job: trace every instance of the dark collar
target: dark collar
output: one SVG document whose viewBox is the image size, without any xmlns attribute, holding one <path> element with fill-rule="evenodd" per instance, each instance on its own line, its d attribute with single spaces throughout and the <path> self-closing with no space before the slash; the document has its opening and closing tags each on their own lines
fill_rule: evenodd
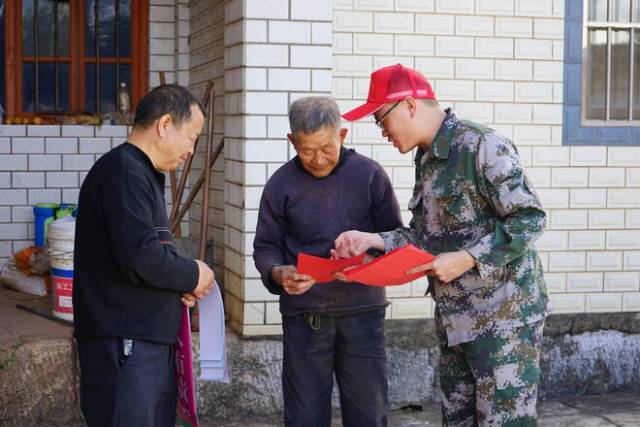
<svg viewBox="0 0 640 427">
<path fill-rule="evenodd" d="M 145 152 L 135 145 L 127 141 L 126 141 L 123 148 L 130 152 L 134 158 L 140 161 L 158 180 L 160 184 L 164 187 L 165 183 L 165 174 L 157 170 L 154 166 L 151 160 Z"/>
</svg>

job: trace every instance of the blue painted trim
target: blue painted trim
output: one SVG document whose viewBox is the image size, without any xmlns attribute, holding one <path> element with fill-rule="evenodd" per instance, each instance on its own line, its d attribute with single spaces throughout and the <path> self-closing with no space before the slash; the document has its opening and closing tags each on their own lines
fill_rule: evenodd
<svg viewBox="0 0 640 427">
<path fill-rule="evenodd" d="M 585 0 L 565 0 L 564 58 L 563 83 L 563 145 L 599 145 L 640 146 L 640 126 L 628 126 L 624 127 L 618 126 L 582 126 L 581 120 L 582 98 L 582 65 L 583 9 Z"/>
</svg>

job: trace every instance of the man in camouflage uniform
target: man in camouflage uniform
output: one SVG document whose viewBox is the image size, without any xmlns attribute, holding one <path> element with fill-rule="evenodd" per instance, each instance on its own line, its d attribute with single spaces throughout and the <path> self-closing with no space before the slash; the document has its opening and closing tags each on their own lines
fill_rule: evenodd
<svg viewBox="0 0 640 427">
<path fill-rule="evenodd" d="M 541 263 L 533 243 L 543 232 L 546 217 L 537 196 L 525 175 L 514 144 L 492 129 L 457 117 L 451 110 L 441 109 L 427 80 L 420 73 L 397 64 L 372 73 L 368 102 L 342 116 L 349 121 L 372 114 L 383 135 L 403 154 L 416 148 L 416 181 L 409 207 L 413 215 L 410 226 L 379 234 L 349 231 L 340 235 L 335 243 L 334 257 L 350 257 L 372 247 L 387 252 L 410 243 L 436 254 L 436 261 L 414 268 L 410 272 L 424 271 L 429 277 L 429 291 L 436 302 L 435 319 L 441 348 L 440 373 L 444 425 L 535 425 L 537 388 L 540 380 L 539 359 L 544 319 L 548 311 L 548 301 Z"/>
</svg>

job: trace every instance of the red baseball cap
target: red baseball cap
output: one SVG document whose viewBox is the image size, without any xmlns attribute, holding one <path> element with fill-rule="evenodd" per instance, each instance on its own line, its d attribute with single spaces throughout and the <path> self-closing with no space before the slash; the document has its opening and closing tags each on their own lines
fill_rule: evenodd
<svg viewBox="0 0 640 427">
<path fill-rule="evenodd" d="M 403 100 L 406 96 L 411 96 L 414 98 L 435 99 L 435 94 L 430 84 L 422 74 L 415 70 L 405 67 L 400 64 L 379 68 L 371 74 L 369 91 L 366 103 L 342 115 L 345 120 L 354 121 L 368 116 L 374 113 L 386 103 Z"/>
</svg>

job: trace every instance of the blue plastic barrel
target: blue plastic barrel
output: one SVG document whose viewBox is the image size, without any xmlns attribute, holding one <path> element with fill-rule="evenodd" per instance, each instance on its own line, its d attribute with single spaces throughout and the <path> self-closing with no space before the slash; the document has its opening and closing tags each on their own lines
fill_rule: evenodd
<svg viewBox="0 0 640 427">
<path fill-rule="evenodd" d="M 35 220 L 35 245 L 37 246 L 44 247 L 45 245 L 48 226 L 55 218 L 55 212 L 59 206 L 58 204 L 50 203 L 38 203 L 33 208 Z"/>
</svg>

